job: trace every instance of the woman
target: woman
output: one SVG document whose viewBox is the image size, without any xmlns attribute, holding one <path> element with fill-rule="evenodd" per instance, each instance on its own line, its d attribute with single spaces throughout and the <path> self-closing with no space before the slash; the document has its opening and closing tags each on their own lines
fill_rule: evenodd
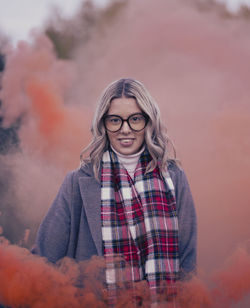
<svg viewBox="0 0 250 308">
<path fill-rule="evenodd" d="M 95 255 L 104 256 L 106 261 L 106 282 L 110 289 L 115 289 L 118 268 L 122 273 L 123 279 L 127 281 L 137 281 L 146 280 L 152 293 L 157 294 L 163 282 L 170 284 L 179 279 L 184 279 L 196 269 L 196 216 L 193 201 L 187 180 L 183 171 L 170 156 L 167 147 L 170 142 L 162 127 L 159 110 L 153 99 L 141 83 L 132 79 L 121 79 L 110 84 L 103 93 L 96 111 L 92 127 L 93 140 L 81 155 L 81 167 L 67 175 L 53 204 L 40 227 L 34 252 L 46 257 L 53 263 L 66 256 L 79 260 L 86 260 Z M 86 153 L 90 153 L 86 158 Z"/>
</svg>

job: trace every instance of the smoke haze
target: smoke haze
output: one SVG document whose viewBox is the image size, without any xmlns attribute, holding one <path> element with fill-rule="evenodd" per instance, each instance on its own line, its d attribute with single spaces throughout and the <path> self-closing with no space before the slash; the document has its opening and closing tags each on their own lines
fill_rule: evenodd
<svg viewBox="0 0 250 308">
<path fill-rule="evenodd" d="M 156 2 L 148 0 L 139 0 L 135 2 L 129 1 L 119 13 L 119 17 L 103 33 L 96 30 L 87 44 L 78 43 L 74 51 L 72 60 L 62 60 L 58 59 L 48 38 L 42 35 L 35 35 L 32 43 L 21 42 L 15 50 L 8 49 L 6 66 L 2 81 L 1 93 L 3 124 L 6 128 L 18 122 L 19 128 L 20 151 L 0 156 L 1 209 L 0 224 L 3 229 L 3 235 L 13 243 L 22 243 L 29 247 L 34 239 L 35 231 L 53 199 L 66 172 L 78 166 L 80 150 L 90 141 L 90 124 L 96 103 L 102 91 L 111 81 L 123 77 L 132 77 L 143 82 L 159 104 L 165 124 L 177 148 L 177 153 L 187 174 L 196 204 L 198 219 L 198 276 L 186 288 L 181 299 L 184 307 L 232 307 L 245 308 L 249 306 L 250 276 L 249 237 L 250 195 L 249 191 L 250 177 L 249 169 L 250 141 L 249 68 L 250 58 L 249 19 L 224 18 L 215 10 L 200 8 L 184 1 L 160 0 Z M 47 271 L 47 265 L 38 258 L 34 258 L 21 248 L 8 245 L 0 250 L 1 281 L 11 281 L 10 275 L 24 266 L 30 262 L 36 271 Z M 63 293 L 76 302 L 67 305 L 78 308 L 79 303 L 70 280 L 55 269 L 48 282 Z M 26 302 L 31 307 L 37 307 L 30 298 L 30 292 L 22 303 L 4 301 L 15 308 Z M 0 298 L 7 292 L 5 288 L 13 286 L 0 284 Z M 39 290 L 41 284 L 35 284 L 40 272 L 30 278 Z M 7 272 L 9 264 L 13 264 L 14 268 Z M 48 297 L 46 304 L 55 301 Z M 30 230 L 29 240 L 24 236 Z M 100 295 L 92 294 L 95 299 Z M 13 277 L 14 287 L 17 283 Z"/>
</svg>

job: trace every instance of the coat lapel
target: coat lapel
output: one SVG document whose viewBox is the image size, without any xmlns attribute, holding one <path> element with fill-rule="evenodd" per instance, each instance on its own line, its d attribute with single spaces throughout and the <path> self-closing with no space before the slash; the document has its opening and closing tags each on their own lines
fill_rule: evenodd
<svg viewBox="0 0 250 308">
<path fill-rule="evenodd" d="M 79 179 L 79 185 L 84 208 L 85 208 L 87 219 L 89 225 L 90 231 L 97 249 L 98 255 L 102 255 L 102 241 L 101 218 L 101 192 L 100 183 L 98 183 L 94 177 L 86 176 L 80 176 Z"/>
</svg>

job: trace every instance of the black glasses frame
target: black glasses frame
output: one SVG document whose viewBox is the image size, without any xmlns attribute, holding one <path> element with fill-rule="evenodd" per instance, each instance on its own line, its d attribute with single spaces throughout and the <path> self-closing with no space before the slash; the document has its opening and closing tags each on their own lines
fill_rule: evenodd
<svg viewBox="0 0 250 308">
<path fill-rule="evenodd" d="M 135 114 L 131 114 L 127 119 L 123 119 L 121 116 L 113 114 L 111 115 L 106 115 L 103 117 L 103 121 L 105 129 L 111 132 L 118 132 L 122 127 L 125 121 L 128 125 L 132 131 L 138 132 L 144 129 L 146 126 L 149 120 L 149 116 L 147 114 L 143 113 L 133 113 Z M 145 119 L 145 124 L 143 128 L 139 130 L 136 130 L 132 128 L 129 122 L 129 119 L 137 115 L 142 115 Z M 116 131 L 110 130 L 108 129 L 106 125 L 105 121 L 107 118 L 114 117 L 114 116 L 119 118 L 122 121 L 120 126 L 119 129 L 115 130 Z"/>
</svg>

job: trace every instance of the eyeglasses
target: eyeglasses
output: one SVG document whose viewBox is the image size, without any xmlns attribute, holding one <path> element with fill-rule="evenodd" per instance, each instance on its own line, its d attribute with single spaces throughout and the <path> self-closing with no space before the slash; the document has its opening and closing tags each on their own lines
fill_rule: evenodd
<svg viewBox="0 0 250 308">
<path fill-rule="evenodd" d="M 149 118 L 146 114 L 138 113 L 137 113 L 130 115 L 127 119 L 123 119 L 123 118 L 117 115 L 105 115 L 103 119 L 105 128 L 109 131 L 111 132 L 115 132 L 119 131 L 122 127 L 124 122 L 127 122 L 130 129 L 137 132 L 143 130 L 146 126 L 148 122 Z"/>
</svg>

